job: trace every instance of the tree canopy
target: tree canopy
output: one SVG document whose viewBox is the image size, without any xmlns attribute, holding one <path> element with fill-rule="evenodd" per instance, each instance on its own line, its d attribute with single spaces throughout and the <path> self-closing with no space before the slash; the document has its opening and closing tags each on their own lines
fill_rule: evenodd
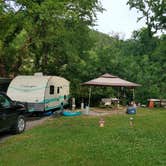
<svg viewBox="0 0 166 166">
<path fill-rule="evenodd" d="M 156 38 L 154 35 L 158 30 L 165 30 L 165 1 L 143 0 L 139 0 L 127 1 L 131 8 L 135 8 L 142 13 L 142 17 L 137 19 L 146 18 L 147 27 L 143 27 L 137 31 L 133 31 L 132 37 L 127 40 L 123 40 L 117 37 L 110 36 L 96 31 L 91 28 L 95 23 L 97 11 L 102 13 L 103 9 L 99 0 L 86 0 L 82 1 L 78 0 L 4 0 L 0 2 L 0 76 L 13 77 L 19 74 L 32 74 L 40 71 L 48 75 L 59 75 L 64 77 L 71 81 L 71 95 L 80 99 L 88 96 L 88 92 L 79 84 L 106 73 L 111 73 L 125 79 L 142 84 L 142 86 L 136 90 L 137 102 L 145 102 L 149 98 L 166 98 L 166 76 L 165 72 L 166 66 L 166 37 L 165 33 Z M 97 88 L 92 92 L 96 95 L 95 102 L 101 97 L 108 95 L 116 97 L 117 94 L 114 89 L 107 89 Z M 126 90 L 127 95 L 130 90 Z"/>
<path fill-rule="evenodd" d="M 134 8 L 138 10 L 137 11 L 141 13 L 142 16 L 140 17 L 138 17 L 138 21 L 139 21 L 144 18 L 147 26 L 148 31 L 148 35 L 151 37 L 160 30 L 161 31 L 162 31 L 166 30 L 166 14 L 165 16 L 166 10 L 166 1 L 164 0 L 128 0 L 127 4 L 130 6 L 130 9 Z"/>
</svg>

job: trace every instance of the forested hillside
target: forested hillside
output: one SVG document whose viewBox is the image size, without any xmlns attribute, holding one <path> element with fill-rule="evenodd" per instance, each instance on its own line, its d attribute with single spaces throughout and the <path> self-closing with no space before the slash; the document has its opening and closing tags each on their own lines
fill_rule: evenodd
<svg viewBox="0 0 166 166">
<path fill-rule="evenodd" d="M 96 12 L 102 12 L 102 8 L 98 0 L 63 0 L 59 1 L 55 0 L 17 0 L 9 1 L 0 1 L 0 76 L 9 77 L 13 77 L 19 74 L 32 74 L 35 72 L 42 72 L 48 75 L 57 75 L 62 76 L 71 81 L 71 94 L 76 97 L 80 98 L 88 95 L 87 89 L 81 88 L 80 83 L 99 76 L 105 73 L 111 73 L 125 79 L 141 84 L 143 86 L 136 89 L 136 97 L 137 101 L 144 102 L 148 98 L 166 98 L 166 36 L 164 33 L 156 37 L 157 30 L 165 30 L 165 18 L 163 14 L 165 11 L 165 3 L 155 5 L 156 1 L 150 1 L 154 3 L 148 5 L 151 7 L 153 15 L 151 20 L 146 20 L 147 27 L 144 27 L 138 31 L 134 31 L 131 39 L 125 40 L 120 39 L 119 36 L 111 36 L 95 31 L 91 28 L 95 22 L 96 16 Z M 105 89 L 96 88 L 93 93 L 99 97 L 107 94 Z M 142 6 L 134 1 L 129 1 L 130 7 L 142 11 Z M 149 19 L 149 13 L 143 12 L 144 16 Z M 115 92 L 110 88 L 108 91 L 116 96 Z M 143 0 L 141 5 L 146 5 Z M 158 8 L 152 8 L 157 5 Z"/>
</svg>

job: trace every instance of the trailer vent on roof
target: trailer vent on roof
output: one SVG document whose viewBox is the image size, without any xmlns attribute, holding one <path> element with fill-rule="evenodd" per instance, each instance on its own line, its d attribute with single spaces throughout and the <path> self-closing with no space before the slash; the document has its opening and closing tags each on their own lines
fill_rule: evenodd
<svg viewBox="0 0 166 166">
<path fill-rule="evenodd" d="M 36 72 L 38 73 L 34 73 L 34 76 L 43 76 L 43 73 L 41 72 Z"/>
</svg>

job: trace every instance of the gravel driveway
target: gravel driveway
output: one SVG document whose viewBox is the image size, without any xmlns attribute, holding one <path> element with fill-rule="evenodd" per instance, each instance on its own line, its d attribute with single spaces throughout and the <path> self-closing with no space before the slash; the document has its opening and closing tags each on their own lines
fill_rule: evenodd
<svg viewBox="0 0 166 166">
<path fill-rule="evenodd" d="M 26 129 L 24 130 L 28 130 L 36 126 L 40 125 L 47 120 L 51 118 L 52 118 L 52 116 L 48 116 L 46 117 L 32 117 L 28 118 L 26 125 Z M 2 143 L 8 138 L 12 136 L 13 135 L 9 132 L 4 132 L 0 133 L 0 143 Z"/>
<path fill-rule="evenodd" d="M 51 118 L 51 116 L 47 116 L 49 117 L 44 117 L 40 118 L 36 117 L 29 118 L 26 124 L 26 130 L 28 130 L 32 128 L 41 124 L 47 120 Z"/>
</svg>

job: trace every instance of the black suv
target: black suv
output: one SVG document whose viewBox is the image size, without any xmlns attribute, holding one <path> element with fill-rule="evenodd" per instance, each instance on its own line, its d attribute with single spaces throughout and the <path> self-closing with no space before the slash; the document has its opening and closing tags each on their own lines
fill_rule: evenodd
<svg viewBox="0 0 166 166">
<path fill-rule="evenodd" d="M 0 92 L 0 132 L 6 130 L 10 130 L 14 133 L 21 133 L 25 130 L 26 124 L 25 117 L 26 113 L 26 109 L 25 106 L 16 102 L 11 100 L 5 93 Z"/>
</svg>

